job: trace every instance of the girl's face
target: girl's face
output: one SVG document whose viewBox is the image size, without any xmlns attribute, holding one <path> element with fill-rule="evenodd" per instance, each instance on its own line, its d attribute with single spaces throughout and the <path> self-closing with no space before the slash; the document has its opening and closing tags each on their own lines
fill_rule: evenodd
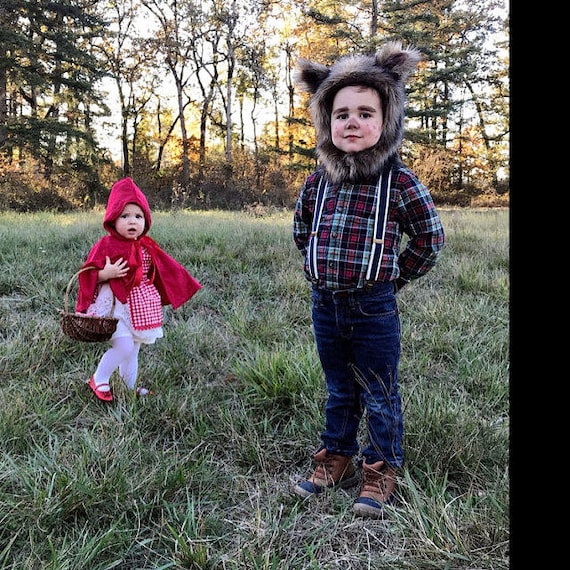
<svg viewBox="0 0 570 570">
<path fill-rule="evenodd" d="M 374 146 L 378 141 L 381 135 L 383 126 L 383 115 L 380 97 L 375 89 L 363 86 L 347 86 L 339 90 L 334 97 L 331 116 L 331 135 L 333 144 L 339 149 L 347 153 L 354 153 Z"/>
<path fill-rule="evenodd" d="M 144 213 L 141 207 L 133 203 L 129 203 L 128 202 L 115 222 L 115 228 L 118 234 L 127 239 L 135 240 L 142 235 L 145 228 L 145 220 Z"/>
</svg>

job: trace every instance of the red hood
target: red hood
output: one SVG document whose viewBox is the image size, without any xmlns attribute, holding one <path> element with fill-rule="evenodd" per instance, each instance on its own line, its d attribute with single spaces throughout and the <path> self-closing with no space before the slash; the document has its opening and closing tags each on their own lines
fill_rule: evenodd
<svg viewBox="0 0 570 570">
<path fill-rule="evenodd" d="M 114 224 L 117 219 L 123 210 L 127 203 L 133 203 L 138 205 L 143 211 L 145 219 L 145 228 L 141 236 L 146 235 L 150 228 L 152 222 L 150 208 L 147 199 L 143 193 L 129 176 L 118 181 L 112 186 L 107 203 L 106 210 L 103 222 L 103 227 L 112 235 L 116 237 L 120 237 L 115 230 Z"/>
</svg>

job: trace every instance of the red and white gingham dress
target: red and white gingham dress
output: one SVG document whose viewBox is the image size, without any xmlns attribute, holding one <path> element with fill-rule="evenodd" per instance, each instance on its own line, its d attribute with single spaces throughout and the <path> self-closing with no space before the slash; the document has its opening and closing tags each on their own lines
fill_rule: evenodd
<svg viewBox="0 0 570 570">
<path fill-rule="evenodd" d="M 157 289 L 150 281 L 148 276 L 151 264 L 151 258 L 144 246 L 142 250 L 143 262 L 143 276 L 140 284 L 132 289 L 125 305 L 116 299 L 113 315 L 119 319 L 117 328 L 112 338 L 116 338 L 124 336 L 131 336 L 139 343 L 152 344 L 156 339 L 164 336 L 162 327 L 163 313 L 160 295 Z M 94 302 L 88 309 L 87 313 L 102 316 L 108 316 L 111 310 L 113 298 L 113 294 L 109 285 L 105 283 L 101 287 Z"/>
</svg>

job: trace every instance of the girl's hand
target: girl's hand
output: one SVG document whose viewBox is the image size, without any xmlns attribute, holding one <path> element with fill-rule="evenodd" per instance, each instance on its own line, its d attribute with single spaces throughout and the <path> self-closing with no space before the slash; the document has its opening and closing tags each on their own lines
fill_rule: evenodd
<svg viewBox="0 0 570 570">
<path fill-rule="evenodd" d="M 123 277 L 127 274 L 128 270 L 127 261 L 122 258 L 117 259 L 114 263 L 111 263 L 110 258 L 106 255 L 106 262 L 104 268 L 100 270 L 98 274 L 98 278 L 99 282 L 107 281 L 110 279 Z"/>
</svg>

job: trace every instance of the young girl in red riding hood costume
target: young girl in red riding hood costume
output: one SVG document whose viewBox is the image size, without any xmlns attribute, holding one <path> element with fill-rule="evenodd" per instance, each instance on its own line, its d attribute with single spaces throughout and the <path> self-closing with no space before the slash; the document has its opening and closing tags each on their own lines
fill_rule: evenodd
<svg viewBox="0 0 570 570">
<path fill-rule="evenodd" d="M 97 398 L 104 401 L 112 401 L 113 397 L 109 382 L 112 374 L 117 369 L 126 386 L 141 396 L 147 395 L 150 390 L 136 385 L 138 370 L 138 354 L 142 344 L 153 344 L 157 338 L 163 337 L 163 306 L 170 305 L 175 309 L 187 302 L 202 286 L 181 264 L 161 249 L 157 243 L 147 235 L 152 223 L 150 210 L 146 197 L 130 177 L 115 182 L 110 193 L 102 226 L 109 233 L 93 245 L 83 266 L 95 268 L 78 275 L 79 288 L 76 306 L 78 312 L 103 316 L 109 316 L 115 298 L 113 316 L 118 318 L 117 328 L 111 339 L 111 347 L 103 355 L 96 370 L 89 380 L 89 386 Z"/>
</svg>

